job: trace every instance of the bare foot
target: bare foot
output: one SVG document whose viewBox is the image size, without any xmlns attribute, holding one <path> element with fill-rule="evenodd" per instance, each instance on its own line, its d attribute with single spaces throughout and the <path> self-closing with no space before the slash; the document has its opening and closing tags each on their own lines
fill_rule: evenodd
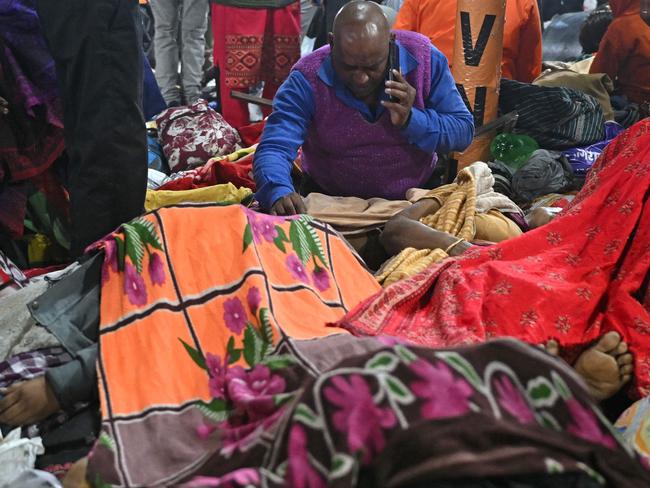
<svg viewBox="0 0 650 488">
<path fill-rule="evenodd" d="M 601 401 L 611 397 L 619 391 L 623 385 L 630 381 L 633 370 L 633 359 L 632 354 L 628 352 L 628 347 L 617 332 L 609 332 L 601 337 L 596 344 L 585 351 L 581 354 L 574 365 L 576 371 L 586 382 L 592 395 L 596 400 Z"/>
</svg>

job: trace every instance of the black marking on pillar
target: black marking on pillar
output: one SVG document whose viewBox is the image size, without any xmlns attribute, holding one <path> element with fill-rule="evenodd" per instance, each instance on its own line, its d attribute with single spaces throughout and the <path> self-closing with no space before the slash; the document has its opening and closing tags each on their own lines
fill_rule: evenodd
<svg viewBox="0 0 650 488">
<path fill-rule="evenodd" d="M 476 87 L 476 90 L 473 109 L 471 106 L 465 88 L 462 84 L 455 84 L 461 96 L 463 101 L 474 117 L 474 125 L 477 129 L 484 125 L 485 108 L 487 95 L 487 87 Z"/>
<path fill-rule="evenodd" d="M 469 12 L 461 11 L 461 26 L 465 65 L 478 67 L 481 60 L 496 20 L 496 15 L 486 15 L 483 22 L 475 47 L 472 43 L 472 38 L 470 18 Z"/>
</svg>

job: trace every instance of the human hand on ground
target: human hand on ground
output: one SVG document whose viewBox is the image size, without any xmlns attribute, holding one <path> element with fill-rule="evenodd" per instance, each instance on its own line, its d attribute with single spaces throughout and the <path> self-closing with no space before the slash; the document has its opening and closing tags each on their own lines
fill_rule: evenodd
<svg viewBox="0 0 650 488">
<path fill-rule="evenodd" d="M 409 120 L 412 108 L 414 103 L 416 92 L 415 88 L 409 84 L 399 71 L 393 69 L 393 73 L 395 80 L 386 82 L 386 93 L 390 96 L 396 98 L 398 102 L 384 101 L 380 102 L 389 110 L 392 124 L 397 127 L 402 128 L 406 125 Z"/>
<path fill-rule="evenodd" d="M 4 423 L 12 426 L 20 426 L 33 424 L 45 419 L 60 410 L 60 406 L 44 375 L 34 379 L 12 385 L 2 391 L 3 397 L 0 401 L 0 423 Z"/>
<path fill-rule="evenodd" d="M 306 213 L 306 208 L 302 197 L 297 193 L 293 192 L 275 201 L 271 208 L 271 215 L 286 216 Z"/>
</svg>

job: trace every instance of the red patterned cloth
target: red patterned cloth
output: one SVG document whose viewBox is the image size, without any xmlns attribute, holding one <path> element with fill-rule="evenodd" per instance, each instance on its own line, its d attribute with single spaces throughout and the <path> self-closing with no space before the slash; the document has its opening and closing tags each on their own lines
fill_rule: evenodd
<svg viewBox="0 0 650 488">
<path fill-rule="evenodd" d="M 244 147 L 249 147 L 256 144 L 260 142 L 265 125 L 267 119 L 242 127 L 238 129 Z"/>
<path fill-rule="evenodd" d="M 200 100 L 191 106 L 171 108 L 164 111 L 156 118 L 159 131 L 159 138 L 170 168 L 174 172 L 205 164 L 212 157 L 230 154 L 236 150 L 241 141 L 239 135 L 224 119 L 221 115 L 209 107 L 205 100 Z"/>
<path fill-rule="evenodd" d="M 358 335 L 395 335 L 431 347 L 481 342 L 491 337 L 511 336 L 533 344 L 542 344 L 552 338 L 557 339 L 568 359 L 607 331 L 617 330 L 628 343 L 635 359 L 636 394 L 650 395 L 650 312 L 641 304 L 647 291 L 650 260 L 650 118 L 634 126 L 612 142 L 594 166 L 582 191 L 560 217 L 548 224 L 517 238 L 486 248 L 474 248 L 457 258 L 444 261 L 409 279 L 398 282 L 365 301 L 343 319 L 339 325 Z"/>
<path fill-rule="evenodd" d="M 167 190 L 176 191 L 189 190 L 227 183 L 231 183 L 238 187 L 245 187 L 255 191 L 256 187 L 255 183 L 252 177 L 252 165 L 254 152 L 236 161 L 212 159 L 202 167 L 192 170 L 184 172 L 182 177 L 174 179 L 161 186 L 158 190 Z"/>
<path fill-rule="evenodd" d="M 38 277 L 47 274 L 57 271 L 59 271 L 63 269 L 69 265 L 69 263 L 65 264 L 61 264 L 38 268 L 31 268 L 24 271 L 25 276 L 30 279 Z"/>
<path fill-rule="evenodd" d="M 291 68 L 300 57 L 300 1 L 284 7 L 276 9 L 252 9 L 233 7 L 212 3 L 212 20 L 214 39 L 214 64 L 220 68 L 220 89 L 222 114 L 231 125 L 238 129 L 250 124 L 247 103 L 233 99 L 230 95 L 231 90 L 246 91 L 262 81 L 266 82 L 263 97 L 272 99 L 280 85 L 288 76 Z M 265 116 L 271 111 L 266 109 Z"/>
</svg>

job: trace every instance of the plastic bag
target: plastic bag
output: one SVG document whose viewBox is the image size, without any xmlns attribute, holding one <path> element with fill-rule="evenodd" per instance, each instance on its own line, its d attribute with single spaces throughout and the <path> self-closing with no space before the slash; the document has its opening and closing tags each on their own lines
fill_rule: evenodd
<svg viewBox="0 0 650 488">
<path fill-rule="evenodd" d="M 21 429 L 18 428 L 11 431 L 7 436 L 3 438 L 0 432 L 0 486 L 10 483 L 23 472 L 34 468 L 35 462 L 37 455 L 43 454 L 45 451 L 40 437 L 30 439 L 26 438 L 21 438 Z M 7 486 L 16 486 L 10 484 Z"/>
<path fill-rule="evenodd" d="M 4 484 L 0 485 L 0 488 L 13 488 L 17 487 L 24 488 L 62 488 L 61 484 L 55 476 L 50 473 L 39 470 L 31 469 L 23 472 L 9 484 Z"/>
<path fill-rule="evenodd" d="M 495 137 L 491 144 L 490 149 L 492 154 L 496 159 L 505 163 L 513 170 L 516 171 L 528 161 L 533 153 L 540 148 L 538 144 L 533 138 L 528 136 L 503 133 Z"/>
<path fill-rule="evenodd" d="M 585 147 L 575 148 L 564 151 L 562 155 L 566 157 L 573 169 L 575 175 L 582 176 L 586 175 L 598 158 L 609 144 L 624 128 L 619 124 L 613 121 L 605 122 L 605 127 L 606 139 L 602 141 L 595 143 Z"/>
</svg>

